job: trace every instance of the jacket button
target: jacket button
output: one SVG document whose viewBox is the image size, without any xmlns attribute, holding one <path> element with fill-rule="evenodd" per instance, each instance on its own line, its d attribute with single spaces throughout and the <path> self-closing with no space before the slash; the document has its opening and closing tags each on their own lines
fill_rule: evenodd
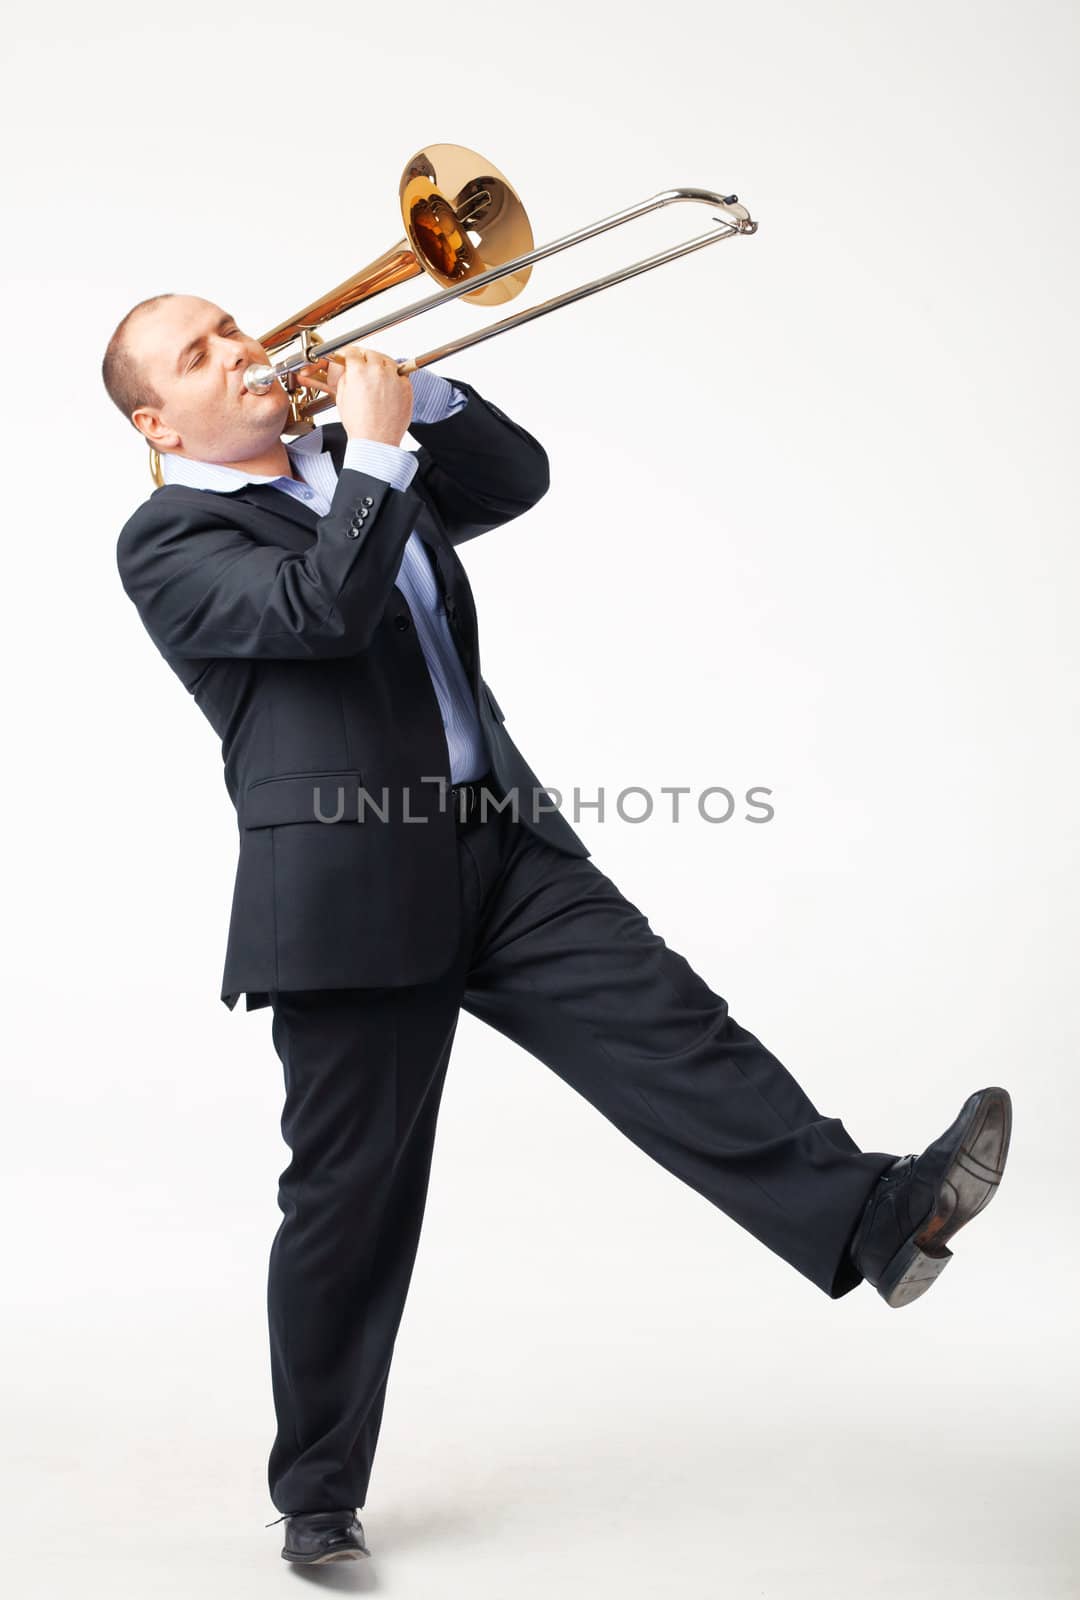
<svg viewBox="0 0 1080 1600">
<path fill-rule="evenodd" d="M 394 619 L 394 625 L 400 631 L 406 631 L 410 626 L 409 618 L 403 614 L 397 614 Z"/>
</svg>

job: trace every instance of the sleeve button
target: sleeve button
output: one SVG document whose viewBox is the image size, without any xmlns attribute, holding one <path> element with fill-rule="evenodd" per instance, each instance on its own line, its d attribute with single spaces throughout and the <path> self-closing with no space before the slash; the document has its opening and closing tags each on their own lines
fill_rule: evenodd
<svg viewBox="0 0 1080 1600">
<path fill-rule="evenodd" d="M 361 529 L 351 526 L 346 529 L 346 536 L 351 539 L 359 538 Z"/>
<path fill-rule="evenodd" d="M 363 505 L 368 507 L 372 506 L 374 502 L 373 497 L 369 496 L 365 496 L 363 499 Z"/>
</svg>

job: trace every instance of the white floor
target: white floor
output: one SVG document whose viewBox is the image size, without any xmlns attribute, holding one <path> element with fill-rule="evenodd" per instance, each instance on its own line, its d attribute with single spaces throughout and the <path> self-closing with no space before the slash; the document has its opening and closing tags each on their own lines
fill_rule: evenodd
<svg viewBox="0 0 1080 1600">
<path fill-rule="evenodd" d="M 468 1356 L 484 1320 L 462 1304 L 442 1346 L 416 1325 L 403 1341 L 364 1522 L 373 1560 L 323 1569 L 314 1580 L 333 1590 L 428 1600 L 431 1595 L 592 1597 L 608 1588 L 623 1595 L 906 1596 L 1053 1599 L 1077 1594 L 1075 1407 L 1068 1416 L 1058 1386 L 1069 1381 L 1064 1350 L 1052 1347 L 1018 1380 L 1001 1376 L 1019 1362 L 1023 1317 L 994 1322 L 989 1305 L 1000 1295 L 989 1244 L 943 1278 L 921 1306 L 894 1313 L 873 1303 L 797 1308 L 763 1328 L 746 1312 L 729 1321 L 720 1295 L 686 1284 L 694 1324 L 640 1295 L 625 1257 L 606 1267 L 618 1299 L 599 1307 L 579 1281 L 575 1311 L 589 1320 L 588 1338 L 560 1332 L 542 1296 L 518 1296 L 495 1322 L 518 1346 L 488 1349 L 486 1370 Z M 117 1350 L 101 1359 L 101 1387 L 79 1394 L 58 1384 L 43 1418 L 13 1397 L 18 1448 L 5 1494 L 7 1580 L 13 1596 L 217 1597 L 240 1600 L 298 1581 L 279 1553 L 284 1524 L 263 1528 L 276 1513 L 260 1492 L 262 1370 L 231 1341 L 215 1364 L 208 1329 L 176 1338 L 167 1354 L 186 1368 L 140 1379 L 125 1396 L 125 1364 Z M 753 1268 L 734 1263 L 729 1293 L 745 1293 Z M 678 1285 L 679 1263 L 659 1275 L 665 1295 Z"/>
<path fill-rule="evenodd" d="M 4 1196 L 10 1246 L 4 1321 L 4 1585 L 13 1597 L 244 1600 L 310 1581 L 332 1590 L 426 1600 L 444 1596 L 594 1600 L 598 1593 L 814 1600 L 873 1595 L 949 1600 L 1060 1600 L 1078 1593 L 1076 1313 L 1067 1127 L 1016 1142 L 1002 1193 L 955 1241 L 954 1262 L 922 1301 L 892 1312 L 866 1284 L 836 1303 L 636 1150 L 552 1076 L 468 1021 L 451 1065 L 419 1258 L 398 1346 L 364 1523 L 374 1559 L 303 1574 L 279 1559 L 283 1530 L 264 1484 L 272 1424 L 264 1306 L 266 1253 L 277 1222 L 275 1179 L 287 1156 L 275 1126 L 281 1092 L 258 1020 L 250 1019 L 248 1051 L 202 1071 L 189 1092 L 168 1098 L 160 1059 L 143 1091 L 114 1079 L 127 1133 L 100 1144 L 110 1119 L 94 1109 L 95 1159 L 77 1163 L 68 1117 Z M 933 1093 L 936 1126 L 919 1110 L 927 1141 L 953 1116 L 967 1077 Z M 877 1108 L 850 1125 L 871 1149 L 884 1119 Z M 898 1148 L 913 1148 L 907 1109 Z"/>
</svg>

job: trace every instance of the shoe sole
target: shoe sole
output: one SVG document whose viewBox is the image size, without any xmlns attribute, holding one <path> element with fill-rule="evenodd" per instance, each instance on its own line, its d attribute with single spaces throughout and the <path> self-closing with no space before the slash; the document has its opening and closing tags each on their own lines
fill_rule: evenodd
<svg viewBox="0 0 1080 1600">
<path fill-rule="evenodd" d="M 361 1559 L 370 1555 L 370 1551 L 366 1549 L 345 1548 L 338 1550 L 331 1550 L 316 1554 L 308 1555 L 289 1552 L 283 1549 L 281 1553 L 282 1558 L 297 1564 L 322 1564 L 341 1561 Z"/>
<path fill-rule="evenodd" d="M 946 1242 L 989 1203 L 1000 1183 L 1009 1149 L 1012 1122 L 1011 1099 L 1007 1090 L 996 1086 L 974 1092 L 961 1109 L 955 1149 L 941 1181 L 934 1211 L 886 1266 L 877 1289 L 890 1307 L 901 1307 L 918 1298 L 931 1287 L 953 1256 Z"/>
</svg>

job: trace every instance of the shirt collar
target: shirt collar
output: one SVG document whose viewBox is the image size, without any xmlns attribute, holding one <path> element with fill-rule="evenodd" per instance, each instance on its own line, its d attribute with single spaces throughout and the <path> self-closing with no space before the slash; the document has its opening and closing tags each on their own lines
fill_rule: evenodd
<svg viewBox="0 0 1080 1600">
<path fill-rule="evenodd" d="M 176 483 L 223 492 L 235 492 L 246 484 L 287 483 L 295 481 L 284 475 L 263 475 L 249 474 L 235 468 L 165 452 L 161 457 L 162 475 L 165 483 Z M 323 443 L 323 428 L 317 425 L 313 430 L 295 439 L 285 441 L 286 452 L 304 482 L 308 482 L 306 459 L 325 453 Z"/>
</svg>

